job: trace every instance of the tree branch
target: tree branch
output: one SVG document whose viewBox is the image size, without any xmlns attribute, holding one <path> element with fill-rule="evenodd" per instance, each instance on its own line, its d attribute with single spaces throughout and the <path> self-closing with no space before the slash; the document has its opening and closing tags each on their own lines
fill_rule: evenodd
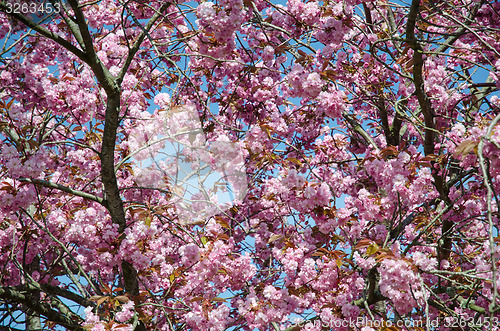
<svg viewBox="0 0 500 331">
<path fill-rule="evenodd" d="M 423 74 L 423 65 L 424 61 L 422 48 L 415 35 L 415 31 L 416 22 L 419 10 L 420 0 L 412 0 L 406 30 L 406 41 L 413 50 L 413 77 L 415 88 L 415 92 L 424 118 L 425 124 L 424 151 L 426 155 L 433 154 L 434 152 L 434 133 L 433 129 L 435 128 L 434 121 L 434 112 L 432 111 L 431 104 L 425 92 Z"/>
<path fill-rule="evenodd" d="M 144 40 L 146 36 L 149 32 L 154 24 L 162 14 L 164 12 L 165 12 L 171 3 L 167 2 L 167 3 L 163 4 L 159 10 L 154 14 L 148 22 L 144 28 L 132 14 L 132 16 L 135 22 L 142 30 L 139 36 L 130 49 L 124 64 L 121 69 L 117 77 L 117 81 L 120 85 L 135 55 L 139 49 Z"/>
<path fill-rule="evenodd" d="M 17 179 L 22 182 L 26 182 L 45 187 L 57 189 L 64 192 L 80 197 L 97 202 L 102 205 L 104 205 L 103 199 L 99 197 L 92 194 L 77 190 L 68 187 L 63 185 L 44 180 L 38 179 L 22 178 Z"/>
<path fill-rule="evenodd" d="M 58 296 L 63 297 L 76 303 L 84 307 L 93 306 L 95 306 L 95 303 L 73 292 L 66 290 L 63 289 L 57 286 L 46 284 L 40 284 L 41 289 L 48 293 Z"/>
<path fill-rule="evenodd" d="M 21 14 L 17 13 L 7 13 L 7 7 L 4 1 L 0 5 L 0 11 L 20 22 L 44 36 L 52 40 L 68 50 L 75 55 L 81 60 L 86 63 L 88 63 L 87 59 L 84 52 L 83 52 L 68 41 L 63 38 L 55 33 L 45 28 L 34 22 L 25 16 Z"/>
<path fill-rule="evenodd" d="M 362 127 L 362 126 L 347 113 L 344 113 L 343 116 L 351 126 L 353 130 L 362 136 L 368 144 L 369 143 L 376 151 L 380 151 L 379 147 L 377 146 L 375 142 L 372 138 Z"/>
<path fill-rule="evenodd" d="M 21 304 L 29 308 L 43 316 L 47 318 L 47 319 L 60 325 L 76 331 L 86 331 L 80 325 L 77 321 L 83 321 L 81 317 L 74 313 L 69 311 L 62 313 L 53 309 L 49 304 L 42 302 L 35 302 L 25 295 L 9 287 L 0 287 L 0 298 L 13 302 Z"/>
<path fill-rule="evenodd" d="M 104 89 L 109 97 L 120 90 L 118 85 L 112 74 L 108 70 L 101 62 L 94 49 L 93 41 L 87 26 L 85 17 L 77 1 L 75 0 L 68 0 L 68 2 L 72 8 L 75 14 L 77 24 L 80 31 L 81 37 L 85 46 L 85 51 L 87 62 L 91 67 L 97 79 Z"/>
</svg>

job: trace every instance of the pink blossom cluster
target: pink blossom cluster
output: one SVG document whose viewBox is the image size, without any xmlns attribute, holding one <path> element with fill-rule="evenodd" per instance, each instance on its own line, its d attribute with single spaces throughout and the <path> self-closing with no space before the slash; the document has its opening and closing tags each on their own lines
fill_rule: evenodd
<svg viewBox="0 0 500 331">
<path fill-rule="evenodd" d="M 406 261 L 402 260 L 385 259 L 379 268 L 380 276 L 380 290 L 382 294 L 392 300 L 400 314 L 406 314 L 416 307 L 422 305 L 427 295 L 425 291 L 422 287 L 420 278 Z"/>
</svg>

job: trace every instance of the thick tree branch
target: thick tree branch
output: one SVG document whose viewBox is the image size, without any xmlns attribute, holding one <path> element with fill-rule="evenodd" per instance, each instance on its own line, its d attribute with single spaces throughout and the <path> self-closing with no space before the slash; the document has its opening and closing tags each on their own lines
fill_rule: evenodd
<svg viewBox="0 0 500 331">
<path fill-rule="evenodd" d="M 126 222 L 124 206 L 119 192 L 118 183 L 115 171 L 115 152 L 117 132 L 120 122 L 119 116 L 120 112 L 121 91 L 120 86 L 121 81 L 127 70 L 135 54 L 146 36 L 147 31 L 141 32 L 142 37 L 138 39 L 127 57 L 126 63 L 122 67 L 119 79 L 115 78 L 102 63 L 95 52 L 92 38 L 89 32 L 85 17 L 76 0 L 68 0 L 75 14 L 77 24 L 79 28 L 85 47 L 85 51 L 89 60 L 89 64 L 98 81 L 103 87 L 106 92 L 107 96 L 105 119 L 101 150 L 99 155 L 101 160 L 101 175 L 104 188 L 104 199 L 103 203 L 109 211 L 113 222 L 119 226 L 119 232 L 123 233 L 126 227 Z M 123 260 L 122 265 L 122 271 L 126 291 L 133 295 L 139 295 L 139 288 L 137 278 L 137 272 L 129 262 Z M 150 29 L 156 20 L 160 17 L 161 13 L 156 13 L 152 19 L 148 22 L 147 28 Z M 144 323 L 140 322 L 134 330 L 145 330 Z"/>
<path fill-rule="evenodd" d="M 27 330 L 23 330 L 10 327 L 6 326 L 0 326 L 0 331 L 25 331 Z"/>
<path fill-rule="evenodd" d="M 72 33 L 76 40 L 79 44 L 82 49 L 85 49 L 85 45 L 81 34 L 78 26 L 71 18 L 61 14 L 61 16 L 66 23 L 69 29 Z M 66 11 L 65 11 L 66 13 L 68 12 Z"/>
<path fill-rule="evenodd" d="M 395 145 L 393 136 L 390 125 L 389 125 L 387 109 L 386 108 L 385 102 L 380 92 L 378 94 L 378 98 L 377 107 L 379 111 L 379 115 L 381 119 L 383 131 L 387 141 L 388 145 Z M 398 135 L 399 137 L 399 132 Z"/>
<path fill-rule="evenodd" d="M 425 91 L 423 75 L 423 67 L 424 61 L 423 54 L 423 50 L 415 35 L 415 31 L 416 23 L 419 12 L 420 0 L 412 0 L 406 28 L 406 41 L 413 50 L 413 79 L 415 87 L 415 93 L 424 118 L 425 125 L 424 144 L 424 151 L 425 155 L 434 154 L 435 136 L 435 126 L 434 119 L 435 115 L 428 97 Z M 438 256 L 439 260 L 448 259 L 450 255 L 452 243 L 450 236 L 453 224 L 446 219 L 443 223 L 441 232 L 443 236 L 441 244 L 438 250 Z M 441 197 L 447 204 L 451 204 L 445 185 L 443 176 L 439 175 L 439 169 L 434 168 L 435 163 L 432 161 L 432 173 L 434 181 L 434 185 Z"/>
<path fill-rule="evenodd" d="M 487 200 L 487 208 L 486 215 L 488 223 L 488 229 L 490 254 L 492 274 L 492 279 L 496 281 L 498 272 L 495 254 L 495 241 L 494 237 L 495 226 L 493 216 L 493 198 L 495 194 L 490 175 L 488 164 L 484 154 L 485 140 L 491 136 L 495 127 L 500 121 L 500 115 L 498 113 L 489 125 L 484 137 L 480 140 L 477 153 L 480 167 L 483 177 L 483 182 L 486 187 L 487 195 L 486 202 Z M 492 313 L 498 308 L 497 299 L 499 295 L 498 291 L 497 282 L 493 281 L 492 283 L 493 291 L 492 299 L 489 308 L 489 312 Z"/>
<path fill-rule="evenodd" d="M 116 140 L 117 129 L 119 125 L 120 93 L 116 92 L 116 94 L 108 95 L 103 136 L 100 155 L 101 163 L 101 175 L 105 193 L 104 202 L 111 215 L 113 223 L 118 224 L 120 234 L 124 231 L 126 226 L 125 215 L 123 204 L 119 191 L 114 164 L 114 156 Z"/>
<path fill-rule="evenodd" d="M 87 62 L 91 67 L 97 79 L 106 92 L 109 98 L 120 90 L 118 85 L 112 74 L 108 70 L 101 62 L 94 49 L 93 41 L 87 26 L 85 17 L 77 1 L 75 0 L 67 0 L 75 13 L 76 21 L 80 31 L 81 37 L 85 46 L 85 51 Z"/>
<path fill-rule="evenodd" d="M 371 33 L 372 31 L 373 33 L 373 22 L 371 12 L 367 5 L 364 3 L 363 2 L 363 7 L 367 24 L 367 26 Z"/>
<path fill-rule="evenodd" d="M 45 317 L 49 320 L 72 330 L 81 331 L 85 331 L 85 329 L 80 326 L 80 322 L 83 321 L 81 317 L 70 311 L 66 311 L 65 313 L 52 309 L 50 304 L 42 302 L 35 302 L 24 294 L 9 287 L 0 287 L 0 298 L 7 300 L 7 301 L 21 304 Z"/>
<path fill-rule="evenodd" d="M 60 288 L 60 287 L 47 284 L 40 284 L 41 289 L 47 293 L 58 296 L 63 297 L 76 303 L 84 307 L 93 306 L 95 306 L 95 303 L 73 292 Z"/>
<path fill-rule="evenodd" d="M 343 116 L 346 120 L 351 126 L 353 130 L 362 136 L 368 144 L 369 143 L 376 151 L 380 151 L 379 147 L 378 147 L 373 139 L 363 128 L 360 124 L 347 113 L 344 113 Z"/>
<path fill-rule="evenodd" d="M 432 110 L 431 104 L 425 92 L 423 74 L 423 66 L 424 62 L 423 55 L 423 50 L 415 35 L 415 28 L 418 15 L 419 12 L 420 0 L 413 0 L 411 6 L 408 16 L 408 20 L 406 28 L 406 41 L 413 50 L 413 78 L 415 87 L 415 91 L 424 119 L 425 124 L 424 151 L 426 155 L 433 154 L 434 152 L 434 133 L 433 129 L 435 128 L 434 121 L 434 113 Z"/>
</svg>

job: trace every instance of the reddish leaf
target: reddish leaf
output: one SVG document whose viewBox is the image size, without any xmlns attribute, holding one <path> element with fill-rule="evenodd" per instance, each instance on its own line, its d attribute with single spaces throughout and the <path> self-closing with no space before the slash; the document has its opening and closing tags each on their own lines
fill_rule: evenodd
<svg viewBox="0 0 500 331">
<path fill-rule="evenodd" d="M 460 156 L 464 157 L 470 153 L 471 151 L 476 149 L 478 145 L 478 142 L 473 140 L 465 140 L 457 146 L 453 155 L 454 157 L 458 157 Z"/>
<path fill-rule="evenodd" d="M 358 250 L 369 246 L 369 245 L 374 242 L 373 241 L 369 239 L 363 239 L 358 242 L 358 243 L 355 247 L 355 249 L 359 249 Z"/>
</svg>

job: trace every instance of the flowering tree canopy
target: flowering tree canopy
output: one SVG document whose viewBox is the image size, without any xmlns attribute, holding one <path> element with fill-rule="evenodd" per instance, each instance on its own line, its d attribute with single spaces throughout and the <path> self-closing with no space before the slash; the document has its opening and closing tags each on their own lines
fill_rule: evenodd
<svg viewBox="0 0 500 331">
<path fill-rule="evenodd" d="M 500 1 L 472 0 L 376 0 L 219 0 L 215 1 L 133 0 L 56 0 L 46 1 L 0 0 L 0 326 L 0 330 L 323 330 L 397 330 L 411 322 L 413 330 L 498 330 L 500 317 L 499 224 L 500 174 Z"/>
</svg>

